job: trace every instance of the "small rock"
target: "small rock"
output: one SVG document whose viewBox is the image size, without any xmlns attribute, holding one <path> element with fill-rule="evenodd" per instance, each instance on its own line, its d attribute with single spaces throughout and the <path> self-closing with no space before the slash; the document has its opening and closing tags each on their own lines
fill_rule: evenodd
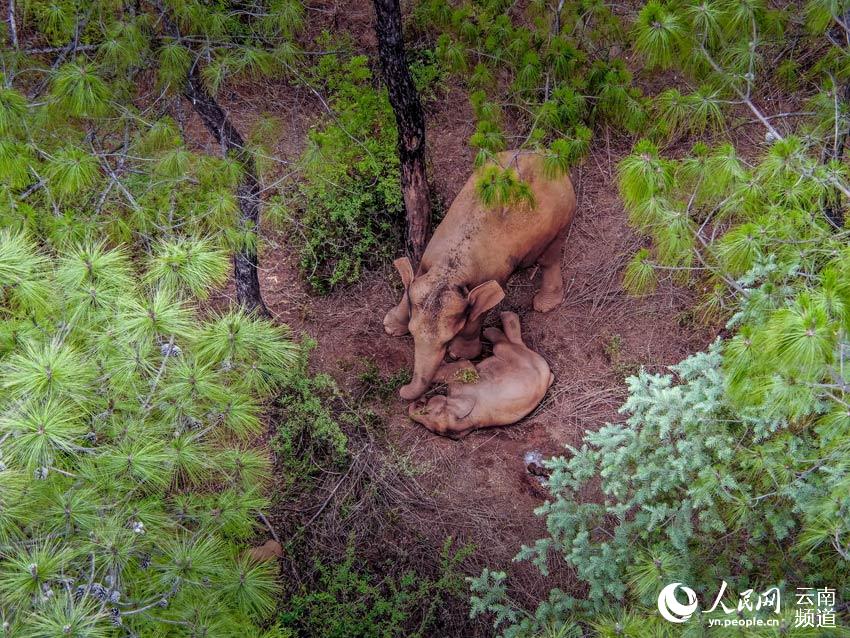
<svg viewBox="0 0 850 638">
<path fill-rule="evenodd" d="M 525 453 L 524 460 L 526 467 L 526 471 L 531 475 L 535 477 L 538 483 L 544 485 L 550 474 L 549 470 L 544 467 L 543 462 L 543 454 L 536 450 L 532 450 Z"/>
<path fill-rule="evenodd" d="M 527 466 L 532 463 L 537 464 L 541 464 L 543 460 L 543 456 L 542 453 L 536 450 L 529 450 L 524 455 L 524 461 Z"/>
</svg>

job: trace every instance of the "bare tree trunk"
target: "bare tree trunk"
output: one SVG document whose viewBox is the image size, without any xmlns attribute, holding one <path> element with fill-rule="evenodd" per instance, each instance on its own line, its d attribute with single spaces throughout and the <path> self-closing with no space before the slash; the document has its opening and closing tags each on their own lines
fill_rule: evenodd
<svg viewBox="0 0 850 638">
<path fill-rule="evenodd" d="M 841 194 L 837 189 L 833 188 L 831 193 L 828 196 L 828 201 L 825 209 L 825 213 L 832 226 L 837 230 L 843 230 L 845 219 Z M 850 129 L 846 129 L 842 131 L 836 131 L 835 147 L 833 152 L 827 151 L 825 159 L 830 160 L 843 161 L 844 152 L 847 139 L 850 134 Z M 838 119 L 841 108 L 850 105 L 850 81 L 844 85 L 842 98 L 838 105 L 837 111 L 835 115 Z"/>
<path fill-rule="evenodd" d="M 427 244 L 430 222 L 430 201 L 425 162 L 425 124 L 423 112 L 417 91 L 409 71 L 405 58 L 400 5 L 398 0 L 374 0 L 377 21 L 376 28 L 380 60 L 384 79 L 388 89 L 389 99 L 395 114 L 398 131 L 398 144 L 401 172 L 401 183 L 406 212 L 407 224 L 406 240 L 408 252 L 417 265 Z"/>
<path fill-rule="evenodd" d="M 256 234 L 259 230 L 260 206 L 260 187 L 254 158 L 246 148 L 244 140 L 231 122 L 226 113 L 204 86 L 197 65 L 189 74 L 185 90 L 185 95 L 201 118 L 206 127 L 219 143 L 226 155 L 230 155 L 238 161 L 242 169 L 242 179 L 236 190 L 240 212 L 240 225 L 243 232 Z M 244 246 L 234 253 L 234 277 L 238 303 L 250 311 L 254 311 L 266 316 L 270 314 L 262 299 L 258 275 L 258 258 L 256 248 L 249 246 Z"/>
<path fill-rule="evenodd" d="M 824 158 L 825 163 L 831 160 L 842 162 L 848 137 L 850 137 L 850 128 L 845 127 L 841 132 L 838 127 L 841 122 L 840 117 L 842 110 L 850 106 L 850 80 L 843 85 L 843 94 L 840 99 L 837 94 L 838 86 L 833 87 L 836 92 L 836 110 L 835 114 L 836 124 L 834 147 L 830 153 L 828 146 Z M 843 207 L 842 194 L 838 188 L 833 188 L 827 196 L 828 200 L 825 207 L 825 214 L 828 220 L 835 230 L 843 230 L 845 221 L 845 212 Z M 829 39 L 837 46 L 839 46 L 842 38 L 850 48 L 850 35 L 846 27 L 850 18 L 850 9 L 842 14 L 842 20 L 837 20 L 839 26 L 834 26 L 830 33 Z"/>
<path fill-rule="evenodd" d="M 19 45 L 18 40 L 16 20 L 15 13 L 16 13 L 15 4 L 15 0 L 8 0 L 7 11 L 7 19 L 9 30 L 9 35 L 11 44 L 14 49 L 18 49 Z"/>
</svg>

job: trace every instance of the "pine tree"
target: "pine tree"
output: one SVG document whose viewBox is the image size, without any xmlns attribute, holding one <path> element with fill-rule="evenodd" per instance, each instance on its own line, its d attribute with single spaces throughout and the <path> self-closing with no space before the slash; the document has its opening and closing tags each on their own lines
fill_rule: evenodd
<svg viewBox="0 0 850 638">
<path fill-rule="evenodd" d="M 426 245 L 430 228 L 430 199 L 425 160 L 426 141 L 424 115 L 417 91 L 407 65 L 403 40 L 401 8 L 398 0 L 374 0 L 376 18 L 376 32 L 383 76 L 396 119 L 402 188 L 407 219 L 407 246 L 415 264 L 420 260 Z"/>
<path fill-rule="evenodd" d="M 2 52 L 4 76 L 0 115 L 5 147 L 0 152 L 0 214 L 5 222 L 26 218 L 28 228 L 61 244 L 73 217 L 77 240 L 84 235 L 82 221 L 106 231 L 114 240 L 147 243 L 159 236 L 204 234 L 233 250 L 237 298 L 245 307 L 265 313 L 257 273 L 258 235 L 262 190 L 256 159 L 257 150 L 248 144 L 216 100 L 216 92 L 233 80 L 288 73 L 298 53 L 292 38 L 303 17 L 303 7 L 296 1 L 260 3 L 248 18 L 228 3 L 166 2 L 142 6 L 120 3 L 108 6 L 74 1 L 60 3 L 38 0 L 23 6 L 9 5 L 9 21 L 16 23 L 16 44 Z M 184 94 L 222 146 L 222 159 L 188 152 L 184 121 Z M 53 220 L 34 219 L 27 208 L 46 205 L 53 210 Z M 46 37 L 55 47 L 30 46 Z M 18 17 L 26 18 L 26 30 L 17 29 Z"/>
<path fill-rule="evenodd" d="M 298 354 L 285 329 L 236 309 L 200 321 L 190 302 L 226 277 L 226 253 L 202 241 L 179 240 L 159 243 L 142 274 L 126 250 L 91 241 L 71 245 L 59 253 L 41 251 L 22 231 L 0 231 L 0 276 L 3 322 L 0 338 L 0 385 L 3 389 L 0 425 L 0 606 L 4 635 L 173 635 L 225 635 L 240 632 L 261 636 L 258 624 L 274 610 L 278 585 L 273 563 L 251 564 L 243 555 L 244 542 L 256 532 L 256 512 L 267 506 L 261 490 L 269 472 L 268 458 L 246 444 L 259 429 L 262 400 L 279 385 Z"/>
</svg>

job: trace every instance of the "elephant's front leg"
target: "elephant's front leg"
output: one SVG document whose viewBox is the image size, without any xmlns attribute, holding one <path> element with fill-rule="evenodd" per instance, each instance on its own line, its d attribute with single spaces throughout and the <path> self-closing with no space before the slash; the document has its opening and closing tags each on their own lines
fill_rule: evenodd
<svg viewBox="0 0 850 638">
<path fill-rule="evenodd" d="M 409 289 L 414 277 L 414 272 L 411 263 L 407 257 L 402 257 L 394 260 L 393 264 L 398 271 L 404 287 L 404 291 L 401 300 L 398 305 L 388 312 L 385 316 L 383 322 L 386 332 L 393 336 L 402 336 L 409 333 L 408 325 L 410 318 L 410 312 Z"/>
<path fill-rule="evenodd" d="M 481 326 L 483 322 L 483 315 L 476 319 L 468 322 L 464 328 L 450 343 L 448 349 L 449 356 L 455 359 L 473 359 L 479 356 L 482 350 L 482 345 L 480 340 Z"/>
</svg>

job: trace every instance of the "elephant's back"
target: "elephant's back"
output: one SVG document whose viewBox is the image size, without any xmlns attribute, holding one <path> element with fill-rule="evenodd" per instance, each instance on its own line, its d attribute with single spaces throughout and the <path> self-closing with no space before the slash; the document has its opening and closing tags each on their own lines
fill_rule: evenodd
<svg viewBox="0 0 850 638">
<path fill-rule="evenodd" d="M 524 346 L 502 342 L 495 347 L 496 356 L 485 359 L 476 366 L 481 379 L 482 387 L 476 388 L 480 395 L 488 397 L 485 408 L 487 419 L 501 425 L 514 423 L 528 415 L 539 405 L 550 385 L 551 370 L 543 357 Z"/>
<path fill-rule="evenodd" d="M 472 278 L 482 281 L 494 279 L 504 282 L 518 265 L 532 263 L 561 231 L 570 224 L 575 211 L 575 194 L 568 176 L 546 180 L 543 168 L 543 158 L 535 153 L 509 151 L 498 155 L 499 163 L 516 171 L 519 177 L 529 185 L 534 201 L 534 206 L 524 201 L 512 206 L 487 208 L 483 205 L 477 191 L 478 172 L 472 174 L 451 205 L 445 217 L 436 229 L 423 257 L 422 263 L 425 270 L 438 266 L 467 271 Z"/>
</svg>

